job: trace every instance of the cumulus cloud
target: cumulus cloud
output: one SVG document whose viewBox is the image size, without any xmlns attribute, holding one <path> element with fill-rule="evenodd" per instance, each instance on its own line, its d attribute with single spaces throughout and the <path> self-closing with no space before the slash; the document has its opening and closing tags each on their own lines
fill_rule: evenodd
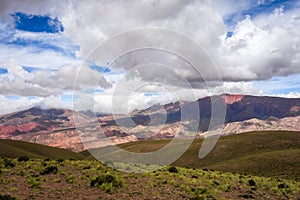
<svg viewBox="0 0 300 200">
<path fill-rule="evenodd" d="M 222 59 L 224 67 L 221 67 L 222 73 L 225 79 L 230 79 L 238 81 L 243 80 L 263 80 L 272 78 L 274 76 L 287 76 L 295 73 L 299 73 L 300 69 L 298 68 L 299 62 L 297 53 L 300 49 L 294 45 L 300 42 L 298 36 L 292 35 L 285 29 L 280 27 L 275 27 L 270 30 L 263 30 L 254 24 L 249 16 L 245 20 L 241 21 L 236 28 L 232 37 L 227 39 L 224 41 L 219 58 Z"/>
<path fill-rule="evenodd" d="M 68 64 L 75 65 L 79 65 L 83 62 L 82 61 L 71 58 L 60 53 L 52 50 L 41 50 L 37 51 L 32 49 L 33 48 L 27 48 L 15 46 L 9 46 L 1 44 L 0 45 L 0 49 L 1 53 L 0 58 L 0 63 L 4 63 L 7 62 L 12 59 L 18 60 L 23 66 L 27 66 L 39 68 L 44 69 L 52 69 L 56 70 L 60 68 L 62 66 Z"/>
<path fill-rule="evenodd" d="M 273 12 L 265 14 L 264 18 L 270 18 L 269 22 L 276 17 L 275 22 L 285 21 L 285 26 L 276 25 L 273 20 L 273 24 L 264 25 L 257 19 L 246 17 L 234 28 L 232 37 L 227 38 L 226 33 L 228 29 L 222 17 L 227 16 L 237 11 L 232 9 L 236 7 L 232 5 L 227 0 L 224 4 L 225 6 L 220 12 L 220 7 L 224 7 L 222 2 L 215 3 L 206 1 L 167 2 L 157 1 L 138 1 L 128 2 L 106 1 L 100 2 L 91 0 L 90 3 L 94 5 L 92 9 L 87 2 L 74 3 L 68 7 L 68 12 L 61 18 L 65 27 L 65 34 L 81 47 L 79 55 L 84 56 L 88 54 L 95 46 L 111 36 L 126 30 L 141 27 L 150 27 L 152 26 L 166 28 L 184 33 L 203 46 L 219 67 L 224 81 L 245 81 L 270 79 L 274 76 L 287 76 L 294 73 L 299 73 L 299 43 L 299 31 L 291 30 L 298 22 L 297 16 L 287 14 L 282 8 L 276 8 Z M 139 40 L 139 36 L 113 47 L 120 48 L 124 45 L 131 45 Z M 238 5 L 243 9 L 250 9 L 253 2 L 239 1 Z M 194 73 L 184 65 L 180 71 L 186 71 L 182 74 Z M 118 65 L 128 71 L 128 66 Z M 201 81 L 199 75 L 195 82 Z M 211 68 L 202 68 L 207 72 Z M 180 48 L 186 48 L 183 44 Z M 175 66 L 173 70 L 179 70 Z M 260 4 L 264 2 L 254 2 Z M 175 9 L 165 9 L 171 7 Z M 130 10 L 129 14 L 125 10 Z M 198 52 L 193 52 L 196 56 Z M 96 59 L 97 55 L 93 58 Z"/>
<path fill-rule="evenodd" d="M 201 1 L 162 1 L 158 0 L 146 1 L 102 1 L 91 0 L 87 1 L 77 1 L 65 3 L 59 3 L 59 1 L 48 1 L 35 5 L 34 10 L 27 7 L 24 2 L 18 5 L 5 0 L 2 7 L 3 13 L 11 12 L 15 9 L 20 9 L 30 13 L 47 13 L 52 15 L 56 14 L 62 22 L 65 29 L 64 35 L 81 47 L 77 55 L 85 58 L 96 45 L 104 41 L 110 37 L 121 32 L 141 27 L 158 27 L 165 28 L 181 32 L 196 41 L 204 47 L 218 65 L 225 81 L 257 80 L 268 79 L 274 76 L 286 76 L 295 73 L 299 73 L 297 67 L 299 63 L 299 32 L 295 27 L 299 27 L 299 13 L 297 8 L 291 11 L 285 11 L 283 6 L 276 8 L 273 12 L 260 15 L 254 19 L 247 17 L 244 19 L 234 28 L 232 37 L 226 39 L 226 32 L 229 30 L 223 18 L 237 12 L 236 8 L 243 10 L 249 9 L 255 5 L 265 4 L 261 1 L 240 1 L 236 2 L 230 1 L 219 2 Z M 130 45 L 130 43 L 138 42 L 138 37 L 133 40 L 129 40 L 113 48 L 120 48 L 121 45 Z M 98 59 L 96 54 L 92 59 Z M 186 48 L 183 44 L 180 48 Z M 190 72 L 187 68 L 185 73 Z M 198 52 L 194 52 L 196 57 Z M 204 70 L 208 71 L 209 67 Z M 284 26 L 280 25 L 284 22 Z"/>
<path fill-rule="evenodd" d="M 19 40 L 46 43 L 56 47 L 62 46 L 62 51 L 42 50 L 30 45 L 26 48 L 0 43 L 0 49 L 2 53 L 0 57 L 1 67 L 8 68 L 8 74 L 0 75 L 0 88 L 1 94 L 17 94 L 23 96 L 33 95 L 47 98 L 54 94 L 53 101 L 60 103 L 58 96 L 66 90 L 72 90 L 74 86 L 77 91 L 82 97 L 78 99 L 81 108 L 96 107 L 101 110 L 110 111 L 114 91 L 119 85 L 123 85 L 119 93 L 120 107 L 128 92 L 132 91 L 137 85 L 150 84 L 159 84 L 177 92 L 182 100 L 194 100 L 201 97 L 225 92 L 234 93 L 259 94 L 263 93 L 272 94 L 272 92 L 259 88 L 255 81 L 269 80 L 275 77 L 283 76 L 287 77 L 300 72 L 299 64 L 300 60 L 300 9 L 297 3 L 293 9 L 287 9 L 283 6 L 276 7 L 273 11 L 260 13 L 253 16 L 244 16 L 243 11 L 269 2 L 260 0 L 242 1 L 209 1 L 205 0 L 197 1 L 165 1 L 159 0 L 141 1 L 137 0 L 129 1 L 88 0 L 84 1 L 47 1 L 37 2 L 33 0 L 21 1 L 0 1 L 0 28 L 11 31 L 8 36 L 0 32 L 0 38 L 14 43 Z M 15 30 L 5 27 L 2 22 L 12 20 L 8 15 L 18 11 L 30 14 L 47 15 L 58 17 L 64 28 L 64 32 L 59 34 L 33 33 Z M 172 101 L 176 99 L 169 94 L 161 92 L 157 87 L 152 88 L 146 87 L 135 93 L 130 109 L 134 107 L 142 108 L 154 103 Z M 179 42 L 180 37 L 174 37 L 167 31 L 160 35 L 150 31 L 118 39 L 118 34 L 128 30 L 137 29 L 144 27 L 155 27 L 176 31 L 183 34 L 187 37 Z M 113 72 L 102 74 L 85 66 L 78 68 L 85 59 L 100 66 L 108 66 Z M 162 50 L 145 49 L 129 52 L 124 51 L 128 49 L 132 50 L 142 44 L 146 47 L 154 46 Z M 37 66 L 42 69 L 29 74 L 20 66 Z M 92 52 L 96 46 L 115 36 L 116 40 L 111 41 Z M 99 86 L 105 90 L 95 95 L 90 90 Z M 205 50 L 198 49 L 188 42 L 189 37 Z M 160 96 L 144 96 L 145 92 L 160 93 Z M 67 50 L 76 51 L 75 58 L 66 54 Z M 10 63 L 10 58 L 17 59 L 20 63 Z M 112 63 L 113 55 L 120 56 Z M 192 61 L 196 68 L 186 61 Z M 218 65 L 218 70 L 214 69 L 214 64 Z M 232 31 L 232 35 L 227 35 L 228 31 Z M 106 61 L 102 58 L 111 58 Z"/>
<path fill-rule="evenodd" d="M 73 44 L 69 38 L 67 38 L 61 34 L 52 34 L 41 32 L 39 33 L 22 31 L 11 28 L 7 23 L 0 22 L 0 26 L 1 30 L 3 30 L 0 34 L 0 49 L 1 53 L 0 58 L 0 62 L 7 62 L 12 59 L 16 59 L 24 66 L 29 66 L 38 68 L 49 69 L 57 69 L 66 64 L 79 65 L 83 62 L 80 58 L 75 58 L 75 51 L 78 47 Z"/>
<path fill-rule="evenodd" d="M 15 12 L 23 11 L 27 13 L 38 15 L 45 14 L 51 14 L 58 15 L 60 11 L 61 12 L 60 8 L 64 6 L 66 6 L 66 2 L 60 1 L 54 1 L 48 0 L 44 1 L 28 0 L 17 0 L 13 1 L 8 0 L 4 0 L 0 1 L 0 15 L 2 19 L 9 20 L 12 22 L 12 20 L 9 15 Z"/>
<path fill-rule="evenodd" d="M 56 71 L 44 70 L 40 70 L 30 73 L 25 70 L 16 60 L 12 60 L 8 63 L 2 63 L 2 65 L 9 73 L 0 75 L 0 79 L 1 83 L 0 88 L 1 94 L 8 95 L 33 96 L 48 96 L 62 94 L 64 90 L 81 90 L 85 89 L 98 87 L 107 88 L 111 86 L 102 76 L 100 73 L 86 66 L 78 66 L 66 65 L 62 67 Z"/>
<path fill-rule="evenodd" d="M 35 97 L 29 96 L 31 97 L 19 96 L 15 96 L 9 97 L 11 96 L 0 95 L 0 104 L 1 108 L 0 112 L 0 116 L 5 114 L 23 110 L 28 109 L 34 107 L 40 107 L 46 109 L 53 108 L 57 108 L 72 109 L 73 107 L 73 103 L 71 102 L 67 102 L 62 99 L 61 95 L 53 95 L 45 97 Z"/>
</svg>

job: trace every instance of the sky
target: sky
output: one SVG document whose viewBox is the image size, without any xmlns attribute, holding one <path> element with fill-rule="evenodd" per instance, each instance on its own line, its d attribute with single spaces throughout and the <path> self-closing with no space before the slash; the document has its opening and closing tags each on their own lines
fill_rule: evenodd
<svg viewBox="0 0 300 200">
<path fill-rule="evenodd" d="M 103 113 L 127 113 L 135 109 L 142 109 L 158 103 L 162 104 L 180 100 L 192 101 L 205 96 L 226 93 L 295 98 L 300 97 L 300 0 L 191 0 L 187 1 L 177 0 L 134 0 L 130 1 L 108 0 L 65 1 L 53 0 L 38 1 L 34 0 L 1 0 L 0 8 L 0 115 L 37 106 L 45 108 L 53 107 L 80 110 L 90 110 Z M 154 50 L 145 48 L 112 57 L 106 55 L 114 55 L 124 49 L 156 41 Z M 202 64 L 194 66 L 192 61 L 201 57 Z M 154 35 L 148 28 L 163 30 Z M 140 34 L 129 36 L 125 34 L 135 30 Z M 177 53 L 167 48 L 176 47 Z"/>
</svg>

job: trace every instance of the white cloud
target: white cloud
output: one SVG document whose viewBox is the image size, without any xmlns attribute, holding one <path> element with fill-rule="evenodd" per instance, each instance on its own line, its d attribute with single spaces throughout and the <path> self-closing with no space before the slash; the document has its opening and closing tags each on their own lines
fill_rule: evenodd
<svg viewBox="0 0 300 200">
<path fill-rule="evenodd" d="M 292 98 L 300 98 L 300 92 L 290 92 L 286 94 L 277 94 L 272 96 L 275 96 L 279 97 Z"/>
<path fill-rule="evenodd" d="M 33 96 L 39 96 L 43 97 L 48 96 L 62 94 L 64 90 L 79 90 L 98 87 L 108 88 L 110 85 L 102 76 L 99 72 L 93 70 L 86 66 L 78 66 L 66 65 L 62 67 L 56 71 L 48 71 L 50 70 L 37 71 L 30 73 L 25 70 L 20 65 L 17 60 L 12 60 L 8 63 L 2 63 L 2 67 L 6 68 L 9 73 L 0 75 L 0 81 L 1 83 L 0 88 L 1 94 L 8 95 Z"/>
<path fill-rule="evenodd" d="M 175 30 L 183 33 L 191 37 L 204 44 L 208 47 L 212 44 L 218 43 L 217 37 L 226 32 L 226 27 L 222 21 L 221 17 L 213 8 L 213 4 L 208 2 L 188 1 L 133 1 L 129 2 L 111 1 L 95 1 L 91 0 L 90 3 L 82 2 L 73 3 L 68 6 L 66 11 L 61 16 L 65 29 L 65 34 L 81 47 L 80 51 L 82 56 L 86 55 L 98 44 L 110 37 L 121 32 L 141 27 L 160 27 Z M 95 6 L 90 7 L 91 4 Z"/>
<path fill-rule="evenodd" d="M 221 69 L 225 79 L 227 77 L 233 80 L 262 80 L 269 79 L 275 76 L 285 76 L 300 72 L 300 68 L 296 66 L 300 64 L 299 56 L 296 52 L 300 51 L 299 40 L 299 35 L 294 35 L 284 28 L 278 27 L 274 27 L 269 30 L 265 30 L 260 28 L 253 23 L 250 17 L 247 17 L 246 19 L 240 22 L 236 28 L 232 37 L 225 40 L 222 46 L 222 50 L 216 59 L 217 59 L 220 66 L 224 65 Z"/>
<path fill-rule="evenodd" d="M 1 0 L 0 3 L 0 17 L 5 19 L 6 20 L 12 20 L 12 19 L 9 15 L 15 12 L 26 12 L 32 14 L 39 15 L 48 14 L 52 14 L 56 17 L 62 11 L 61 8 L 66 6 L 68 2 L 53 0 L 55 1 L 46 1 L 26 0 L 16 0 L 12 1 L 8 0 Z"/>
<path fill-rule="evenodd" d="M 216 0 L 215 3 L 217 11 L 221 14 L 221 16 L 225 18 L 230 17 L 234 17 L 231 15 L 238 15 L 235 17 L 242 17 L 241 12 L 242 12 L 249 9 L 255 5 L 253 2 L 253 0 L 246 0 L 248 1 L 242 0 Z"/>
<path fill-rule="evenodd" d="M 94 5 L 92 9 L 87 2 L 80 2 L 74 3 L 68 7 L 66 14 L 61 17 L 63 23 L 65 27 L 65 34 L 81 47 L 80 52 L 80 56 L 85 56 L 98 44 L 113 35 L 132 28 L 154 26 L 171 29 L 185 34 L 204 46 L 209 53 L 219 66 L 225 81 L 238 81 L 261 80 L 268 79 L 274 76 L 284 76 L 295 73 L 300 71 L 297 67 L 299 63 L 299 53 L 300 48 L 299 41 L 299 32 L 294 32 L 289 28 L 294 22 L 286 20 L 287 24 L 283 27 L 276 26 L 262 27 L 256 23 L 258 19 L 253 20 L 248 17 L 240 22 L 235 29 L 232 38 L 225 38 L 227 28 L 223 21 L 222 16 L 238 12 L 232 8 L 241 7 L 244 11 L 252 7 L 254 3 L 242 1 L 237 2 L 230 1 L 214 3 L 205 1 L 170 2 L 152 1 L 147 2 L 139 1 L 126 2 L 104 1 L 100 2 L 91 0 L 90 2 Z M 275 16 L 278 18 L 284 18 L 286 14 L 282 8 L 278 8 L 280 12 L 275 12 L 264 16 L 264 18 Z M 169 3 L 173 6 L 176 11 L 165 9 Z M 188 69 L 182 68 L 183 74 L 193 73 Z M 138 42 L 138 37 L 133 40 L 128 40 L 128 43 Z M 126 11 L 130 9 L 129 15 Z M 129 45 L 126 42 L 122 45 Z M 119 45 L 114 48 L 121 48 Z M 125 68 L 126 66 L 117 66 Z M 155 12 L 151 11 L 155 8 Z M 198 52 L 194 52 L 196 56 Z"/>
<path fill-rule="evenodd" d="M 30 108 L 38 104 L 41 100 L 40 98 L 28 99 L 30 98 L 24 97 L 20 97 L 16 99 L 12 100 L 13 99 L 9 99 L 2 95 L 0 95 L 0 108 L 1 106 L 0 115 L 1 115 L 9 113 L 26 109 Z"/>
<path fill-rule="evenodd" d="M 83 60 L 74 57 L 75 51 L 77 48 L 71 41 L 69 38 L 67 38 L 61 34 L 37 33 L 15 30 L 5 23 L 0 23 L 0 28 L 4 31 L 0 33 L 0 41 L 1 39 L 0 48 L 1 53 L 0 58 L 0 62 L 7 62 L 12 59 L 18 60 L 23 66 L 27 66 L 46 69 L 58 69 L 62 66 L 67 64 L 78 65 L 82 64 Z"/>
<path fill-rule="evenodd" d="M 0 104 L 1 108 L 0 112 L 0 116 L 5 114 L 23 110 L 28 109 L 33 107 L 50 108 L 59 108 L 70 109 L 74 108 L 72 102 L 67 102 L 63 101 L 60 95 L 56 96 L 52 95 L 53 96 L 43 97 L 29 97 L 15 96 L 18 97 L 13 99 L 5 97 L 4 95 L 0 95 Z"/>
<path fill-rule="evenodd" d="M 127 108 L 131 109 L 135 107 L 144 108 L 154 103 L 166 103 L 177 99 L 170 94 L 165 93 L 160 96 L 145 96 L 144 92 L 158 92 L 157 88 L 147 88 L 135 93 L 130 102 L 129 106 L 125 103 L 126 92 L 131 90 L 138 84 L 156 83 L 175 91 L 182 100 L 194 100 L 201 97 L 225 92 L 229 93 L 262 94 L 272 94 L 273 90 L 268 90 L 258 87 L 254 81 L 267 80 L 280 76 L 289 76 L 300 73 L 300 22 L 299 7 L 288 10 L 284 7 L 277 7 L 273 12 L 260 14 L 252 18 L 241 16 L 242 11 L 266 3 L 262 0 L 254 1 L 205 1 L 163 1 L 159 0 L 141 1 L 108 1 L 104 0 L 72 1 L 65 2 L 57 1 L 50 1 L 35 3 L 31 0 L 23 1 L 0 1 L 0 15 L 4 21 L 9 19 L 8 14 L 17 11 L 33 14 L 49 14 L 60 19 L 66 31 L 60 34 L 33 33 L 18 31 L 11 32 L 11 42 L 21 39 L 28 41 L 33 40 L 69 50 L 76 51 L 73 45 L 78 45 L 76 58 L 64 54 L 50 49 L 40 50 L 32 45 L 23 47 L 1 44 L 0 49 L 1 53 L 0 58 L 1 67 L 8 68 L 8 74 L 0 75 L 0 88 L 1 94 L 15 94 L 23 96 L 33 95 L 43 97 L 44 104 L 57 106 L 62 105 L 59 96 L 66 90 L 72 90 L 77 72 L 84 59 L 89 55 L 90 51 L 100 43 L 111 37 L 124 31 L 144 27 L 159 27 L 177 31 L 186 35 L 204 47 L 218 67 L 225 82 L 221 84 L 214 72 L 207 63 L 203 63 L 204 67 L 200 69 L 201 75 L 213 82 L 213 87 L 206 88 L 202 78 L 195 69 L 172 54 L 146 51 L 125 56 L 112 65 L 112 72 L 103 75 L 87 67 L 82 67 L 75 86 L 82 98 L 78 99 L 78 108 L 90 108 L 95 106 L 98 111 L 107 112 L 111 111 L 112 95 L 114 89 L 125 76 L 123 91 L 118 93 L 119 97 L 120 112 Z M 120 43 L 112 44 L 111 50 L 118 50 L 139 42 L 145 38 L 138 35 Z M 189 51 L 191 47 L 185 43 L 178 43 L 175 39 L 172 44 L 183 51 L 189 53 L 190 58 L 202 58 L 198 51 Z M 106 90 L 94 96 L 85 90 L 94 88 L 98 83 Z M 230 16 L 234 16 L 240 22 L 236 26 L 232 25 L 228 27 L 223 20 Z M 37 67 L 44 69 L 33 73 L 26 72 L 20 65 Z M 97 63 L 102 55 L 96 54 L 88 57 Z M 162 47 L 173 38 L 167 37 L 158 44 Z M 233 37 L 226 37 L 227 30 L 233 30 Z M 280 83 L 282 88 L 289 88 L 288 84 Z M 10 63 L 11 59 L 16 60 L 20 63 Z M 0 28 L 10 29 L 0 23 Z M 291 92 L 289 96 L 297 96 L 295 92 Z M 0 34 L 1 38 L 7 39 L 6 35 Z M 135 68 L 142 65 L 145 67 Z"/>
<path fill-rule="evenodd" d="M 80 65 L 82 62 L 81 60 L 77 60 L 61 54 L 61 53 L 50 50 L 35 51 L 34 52 L 32 48 L 23 47 L 11 46 L 0 44 L 0 49 L 1 53 L 0 58 L 0 63 L 6 62 L 12 59 L 15 59 L 19 61 L 23 66 L 27 66 L 45 69 L 58 69 L 62 66 L 68 64 L 76 65 Z"/>
<path fill-rule="evenodd" d="M 299 24 L 299 8 L 287 11 L 280 6 L 271 13 L 261 14 L 254 19 L 247 18 L 240 22 L 234 31 L 234 35 L 230 38 L 226 38 L 225 36 L 228 29 L 225 24 L 222 17 L 228 16 L 238 12 L 238 10 L 247 10 L 265 2 L 259 1 L 219 1 L 215 2 L 205 1 L 161 1 L 157 0 L 147 1 L 102 1 L 90 0 L 85 2 L 80 1 L 64 3 L 57 1 L 36 5 L 36 10 L 34 11 L 24 4 L 17 5 L 6 1 L 3 6 L 3 10 L 14 10 L 16 7 L 27 12 L 56 14 L 62 22 L 65 29 L 64 35 L 71 39 L 74 43 L 80 46 L 80 51 L 79 55 L 83 58 L 98 44 L 110 37 L 121 32 L 140 27 L 150 27 L 154 26 L 171 29 L 185 34 L 204 46 L 220 67 L 224 77 L 225 81 L 253 80 L 268 79 L 274 76 L 284 76 L 299 72 L 297 68 L 299 60 L 299 31 L 297 31 Z M 30 37 L 30 34 L 21 33 L 26 37 Z M 132 40 L 128 43 L 133 43 L 136 41 Z M 45 64 L 41 58 L 40 62 Z M 53 59 L 53 62 L 60 59 Z M 53 6 L 49 9 L 49 5 Z M 43 58 L 43 54 L 39 56 Z"/>
</svg>

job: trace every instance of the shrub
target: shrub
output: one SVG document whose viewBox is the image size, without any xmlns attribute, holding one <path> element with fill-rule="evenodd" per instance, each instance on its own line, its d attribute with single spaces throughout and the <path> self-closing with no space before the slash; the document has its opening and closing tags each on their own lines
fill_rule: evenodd
<svg viewBox="0 0 300 200">
<path fill-rule="evenodd" d="M 29 161 L 29 157 L 25 156 L 21 156 L 18 158 L 18 162 L 25 162 Z"/>
<path fill-rule="evenodd" d="M 255 197 L 251 194 L 246 194 L 242 195 L 239 195 L 239 197 L 241 197 L 245 199 L 255 199 Z"/>
<path fill-rule="evenodd" d="M 123 180 L 121 180 L 116 176 L 109 174 L 103 174 L 92 180 L 91 179 L 90 186 L 95 187 L 99 187 L 104 190 L 104 191 L 109 193 L 110 192 L 115 188 L 123 187 L 124 185 L 124 184 Z"/>
<path fill-rule="evenodd" d="M 218 181 L 214 180 L 213 179 L 213 184 L 217 186 L 221 185 L 220 184 Z"/>
<path fill-rule="evenodd" d="M 199 191 L 200 194 L 204 194 L 208 192 L 206 188 L 200 188 Z"/>
<path fill-rule="evenodd" d="M 288 185 L 284 183 L 280 183 L 278 186 L 278 189 L 290 188 L 289 187 Z"/>
<path fill-rule="evenodd" d="M 71 183 L 71 184 L 75 182 L 75 177 L 73 176 L 70 176 L 66 177 L 66 182 Z"/>
<path fill-rule="evenodd" d="M 225 190 L 225 192 L 231 192 L 231 187 L 228 185 Z"/>
<path fill-rule="evenodd" d="M 21 170 L 22 171 L 20 171 L 16 174 L 19 176 L 24 176 L 25 174 L 25 172 Z"/>
<path fill-rule="evenodd" d="M 6 168 L 9 167 L 15 167 L 15 163 L 11 160 L 6 158 L 4 160 L 4 164 Z"/>
<path fill-rule="evenodd" d="M 91 169 L 91 166 L 89 165 L 85 166 L 82 168 L 84 170 Z"/>
<path fill-rule="evenodd" d="M 169 167 L 168 171 L 171 173 L 178 173 L 178 171 L 176 167 L 172 166 L 170 167 Z"/>
<path fill-rule="evenodd" d="M 57 163 L 61 164 L 62 163 L 64 162 L 64 159 L 57 159 Z"/>
<path fill-rule="evenodd" d="M 16 200 L 16 197 L 13 197 L 9 195 L 1 195 L 0 193 L 0 200 Z"/>
<path fill-rule="evenodd" d="M 252 179 L 251 178 L 248 182 L 248 185 L 251 186 L 256 186 L 256 182 Z"/>
<path fill-rule="evenodd" d="M 29 177 L 27 181 L 30 185 L 30 188 L 39 188 L 41 185 L 40 179 L 39 178 L 35 178 Z"/>
<path fill-rule="evenodd" d="M 53 173 L 56 174 L 58 172 L 58 168 L 55 166 L 51 166 L 47 167 L 42 171 L 39 173 L 42 175 Z"/>
<path fill-rule="evenodd" d="M 189 199 L 194 200 L 202 200 L 206 199 L 206 195 L 208 192 L 206 188 L 192 188 L 191 191 L 195 193 L 194 194 L 195 196 Z"/>
</svg>

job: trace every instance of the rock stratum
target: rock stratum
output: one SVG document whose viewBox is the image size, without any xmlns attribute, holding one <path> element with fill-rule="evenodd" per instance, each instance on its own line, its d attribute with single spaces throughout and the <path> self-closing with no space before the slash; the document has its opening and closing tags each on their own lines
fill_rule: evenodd
<svg viewBox="0 0 300 200">
<path fill-rule="evenodd" d="M 43 109 L 35 107 L 30 109 L 9 114 L 0 117 L 0 138 L 26 141 L 38 143 L 46 145 L 68 149 L 79 152 L 91 148 L 103 147 L 104 146 L 142 140 L 155 140 L 170 139 L 177 136 L 184 138 L 204 137 L 208 129 L 211 116 L 211 97 L 205 97 L 193 102 L 180 101 L 162 105 L 155 105 L 143 110 L 135 110 L 128 115 L 119 115 L 115 116 L 107 114 L 89 114 L 70 110 L 53 108 L 51 109 Z M 300 99 L 239 95 L 223 94 L 225 95 L 214 96 L 214 100 L 222 102 L 226 105 L 226 115 L 221 134 L 225 135 L 238 134 L 251 131 L 266 130 L 281 130 L 300 131 Z M 191 109 L 198 106 L 201 114 L 195 118 L 195 112 Z M 182 119 L 182 110 L 189 111 Z M 196 133 L 195 125 L 199 125 Z"/>
</svg>

